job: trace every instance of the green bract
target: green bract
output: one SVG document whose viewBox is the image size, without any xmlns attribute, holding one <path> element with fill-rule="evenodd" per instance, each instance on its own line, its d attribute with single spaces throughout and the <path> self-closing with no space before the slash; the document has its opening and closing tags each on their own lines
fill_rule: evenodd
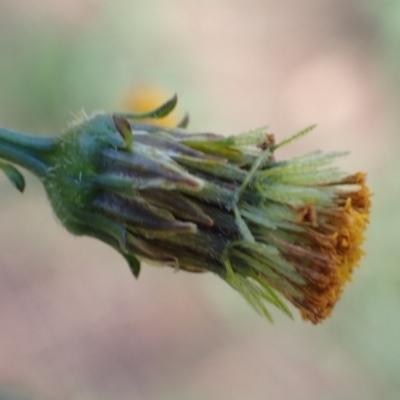
<svg viewBox="0 0 400 400">
<path fill-rule="evenodd" d="M 270 318 L 266 304 L 271 303 L 291 315 L 282 298 L 286 298 L 301 310 L 303 317 L 317 323 L 329 315 L 360 256 L 364 230 L 368 221 L 369 197 L 363 174 L 346 175 L 330 165 L 341 153 L 324 154 L 317 152 L 285 161 L 276 161 L 274 154 L 279 147 L 308 132 L 310 127 L 289 140 L 275 145 L 273 136 L 261 129 L 237 136 L 225 137 L 211 133 L 188 133 L 184 128 L 187 118 L 176 129 L 134 122 L 141 119 L 163 117 L 173 109 L 177 101 L 176 96 L 159 108 L 147 114 L 99 114 L 77 121 L 59 138 L 38 138 L 0 129 L 0 158 L 28 169 L 35 173 L 43 183 L 55 213 L 63 225 L 73 234 L 93 236 L 109 244 L 127 260 L 135 276 L 139 275 L 141 260 L 193 272 L 212 271 L 244 295 L 257 311 Z M 0 167 L 20 191 L 25 186 L 22 176 L 12 165 L 1 163 Z"/>
</svg>

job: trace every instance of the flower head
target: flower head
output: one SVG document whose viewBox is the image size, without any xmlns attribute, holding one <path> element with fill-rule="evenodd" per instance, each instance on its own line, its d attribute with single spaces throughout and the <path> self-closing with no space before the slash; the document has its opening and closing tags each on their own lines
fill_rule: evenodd
<svg viewBox="0 0 400 400">
<path fill-rule="evenodd" d="M 271 318 L 267 306 L 270 302 L 290 315 L 283 297 L 299 309 L 304 319 L 317 323 L 329 316 L 362 254 L 363 233 L 368 222 L 370 195 L 363 174 L 346 175 L 330 164 L 343 153 L 313 153 L 282 161 L 275 159 L 276 150 L 311 130 L 307 128 L 289 140 L 276 144 L 273 136 L 262 129 L 235 136 L 225 137 L 211 133 L 189 133 L 181 128 L 168 128 L 134 121 L 165 116 L 175 107 L 175 97 L 156 110 L 143 114 L 99 114 L 76 121 L 67 132 L 41 152 L 36 150 L 34 154 L 45 165 L 40 175 L 57 217 L 73 234 L 93 236 L 111 245 L 127 260 L 135 276 L 139 274 L 141 261 L 193 272 L 213 271 L 242 294 L 257 311 Z"/>
</svg>

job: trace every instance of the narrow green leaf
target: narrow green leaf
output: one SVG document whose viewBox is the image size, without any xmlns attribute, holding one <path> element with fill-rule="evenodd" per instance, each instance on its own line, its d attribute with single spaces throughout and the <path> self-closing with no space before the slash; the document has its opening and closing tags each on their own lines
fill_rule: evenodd
<svg viewBox="0 0 400 400">
<path fill-rule="evenodd" d="M 117 130 L 120 134 L 122 137 L 124 141 L 124 148 L 126 149 L 130 149 L 132 148 L 133 136 L 132 130 L 128 120 L 124 118 L 114 115 L 113 118 L 115 126 Z"/>
<path fill-rule="evenodd" d="M 22 193 L 24 191 L 25 185 L 25 181 L 23 175 L 13 166 L 12 165 L 1 162 L 0 163 L 0 168 L 5 174 L 13 185 Z"/>
<path fill-rule="evenodd" d="M 129 266 L 129 267 L 133 274 L 135 278 L 138 278 L 140 271 L 140 262 L 135 256 L 126 254 L 122 254 L 124 258 L 127 262 Z"/>
<path fill-rule="evenodd" d="M 143 113 L 119 113 L 115 114 L 116 116 L 129 119 L 144 119 L 148 118 L 155 119 L 162 118 L 166 116 L 172 112 L 176 105 L 178 100 L 176 93 L 174 96 L 159 107 L 151 111 Z"/>
<path fill-rule="evenodd" d="M 279 148 L 287 145 L 293 141 L 307 134 L 311 131 L 316 128 L 316 126 L 318 125 L 314 124 L 308 127 L 307 127 L 299 132 L 275 145 L 271 146 L 270 150 L 273 152 Z"/>
<path fill-rule="evenodd" d="M 183 129 L 187 128 L 188 125 L 190 120 L 189 115 L 187 112 L 179 123 L 178 122 L 177 128 L 181 128 Z"/>
</svg>

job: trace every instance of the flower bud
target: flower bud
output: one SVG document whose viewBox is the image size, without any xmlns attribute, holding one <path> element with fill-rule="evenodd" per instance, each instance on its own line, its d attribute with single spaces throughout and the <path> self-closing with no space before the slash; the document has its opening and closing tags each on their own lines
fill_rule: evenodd
<svg viewBox="0 0 400 400">
<path fill-rule="evenodd" d="M 112 246 L 127 260 L 135 277 L 139 274 L 141 261 L 193 272 L 212 271 L 241 293 L 258 312 L 271 319 L 267 306 L 270 302 L 290 315 L 283 297 L 299 309 L 304 318 L 316 324 L 329 316 L 362 254 L 363 233 L 368 222 L 370 195 L 362 172 L 347 176 L 330 164 L 343 153 L 312 153 L 284 161 L 275 160 L 275 150 L 308 132 L 310 128 L 279 144 L 275 144 L 273 136 L 262 129 L 235 136 L 225 137 L 211 133 L 189 133 L 181 128 L 168 128 L 134 121 L 144 118 L 157 118 L 167 115 L 177 103 L 175 97 L 156 110 L 143 114 L 98 114 L 75 122 L 65 134 L 58 138 L 43 158 L 46 168 L 41 177 L 56 215 L 71 233 L 95 237 Z"/>
</svg>

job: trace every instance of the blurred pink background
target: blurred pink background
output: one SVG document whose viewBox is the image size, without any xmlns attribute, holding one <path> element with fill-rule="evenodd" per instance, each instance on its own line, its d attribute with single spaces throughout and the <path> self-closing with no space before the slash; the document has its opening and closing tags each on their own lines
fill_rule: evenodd
<svg viewBox="0 0 400 400">
<path fill-rule="evenodd" d="M 22 196 L 0 175 L 0 399 L 19 398 L 90 400 L 121 399 L 248 399 L 397 399 L 399 391 L 400 349 L 400 285 L 398 231 L 400 182 L 396 174 L 400 165 L 396 153 L 399 130 L 396 59 L 389 56 L 399 40 L 391 26 L 399 2 L 313 0 L 296 1 L 218 0 L 195 1 L 157 0 L 75 1 L 1 0 L 0 5 L 0 125 L 44 135 L 63 131 L 77 110 L 112 110 L 128 92 L 143 84 L 152 84 L 171 94 L 178 92 L 181 110 L 191 113 L 191 129 L 229 134 L 239 133 L 268 124 L 278 141 L 315 122 L 318 130 L 280 152 L 283 158 L 311 150 L 350 150 L 352 154 L 339 162 L 344 169 L 366 171 L 375 196 L 370 228 L 365 246 L 367 254 L 331 318 L 318 327 L 304 322 L 296 315 L 294 322 L 274 311 L 275 325 L 263 320 L 224 282 L 211 275 L 194 275 L 165 268 L 145 266 L 136 281 L 122 258 L 108 247 L 92 239 L 71 237 L 54 218 L 39 182 L 27 173 L 27 190 Z"/>
</svg>

